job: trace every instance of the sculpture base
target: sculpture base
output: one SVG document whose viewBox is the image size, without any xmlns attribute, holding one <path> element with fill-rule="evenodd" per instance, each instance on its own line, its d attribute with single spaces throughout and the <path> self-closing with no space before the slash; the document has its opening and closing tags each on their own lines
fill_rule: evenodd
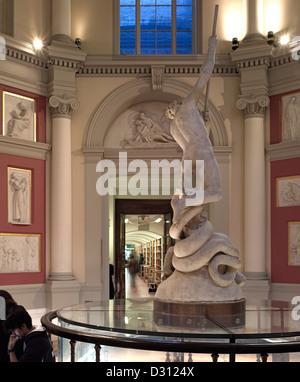
<svg viewBox="0 0 300 382">
<path fill-rule="evenodd" d="M 213 302 L 217 303 L 227 301 L 237 301 L 243 299 L 244 297 L 241 287 L 234 282 L 229 286 L 225 288 L 219 286 L 214 283 L 208 273 L 207 267 L 200 268 L 202 269 L 187 273 L 180 272 L 175 270 L 172 275 L 162 282 L 158 287 L 155 297 L 159 300 L 186 303 L 192 303 L 197 302 L 201 303 L 208 302 Z"/>
<path fill-rule="evenodd" d="M 156 298 L 154 300 L 154 319 L 156 324 L 160 326 L 169 326 L 190 329 L 201 328 L 201 329 L 226 327 L 224 328 L 233 328 L 245 326 L 245 298 L 236 301 L 214 302 L 188 302 L 188 303 L 160 300 Z"/>
</svg>

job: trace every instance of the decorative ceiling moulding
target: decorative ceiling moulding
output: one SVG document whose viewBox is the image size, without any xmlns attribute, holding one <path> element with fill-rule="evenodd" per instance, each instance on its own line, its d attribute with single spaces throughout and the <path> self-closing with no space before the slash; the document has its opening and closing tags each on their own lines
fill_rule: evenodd
<svg viewBox="0 0 300 382">
<path fill-rule="evenodd" d="M 5 35 L 6 47 L 6 59 L 37 67 L 46 70 L 55 66 L 69 68 L 76 71 L 77 76 L 143 76 L 147 75 L 151 76 L 151 65 L 162 65 L 165 67 L 164 72 L 164 76 L 198 76 L 201 70 L 204 56 L 201 55 L 178 57 L 179 56 L 161 57 L 156 56 L 134 57 L 90 55 L 86 56 L 86 53 L 73 47 L 67 55 L 65 49 L 59 46 L 48 46 L 43 53 L 36 54 L 32 47 L 32 44 L 21 41 L 9 36 Z M 268 68 L 273 69 L 290 65 L 294 62 L 290 53 L 284 53 L 282 55 L 261 60 L 259 59 L 250 59 L 246 56 L 240 57 L 239 64 L 234 63 L 229 55 L 217 55 L 213 75 L 218 76 L 239 76 L 239 68 L 250 67 L 260 65 L 267 65 Z"/>
<path fill-rule="evenodd" d="M 151 75 L 160 68 L 160 75 L 169 76 L 197 76 L 201 73 L 202 63 L 195 63 L 195 61 L 187 62 L 183 64 L 175 64 L 165 63 L 157 64 L 160 60 L 158 56 L 155 64 L 149 63 L 124 63 L 120 60 L 117 66 L 115 60 L 109 64 L 107 63 L 91 63 L 88 58 L 84 66 L 79 70 L 77 75 L 81 77 L 92 76 L 144 76 Z M 214 67 L 213 75 L 218 76 L 239 76 L 238 68 L 233 64 L 227 61 L 222 64 L 220 63 Z"/>
</svg>

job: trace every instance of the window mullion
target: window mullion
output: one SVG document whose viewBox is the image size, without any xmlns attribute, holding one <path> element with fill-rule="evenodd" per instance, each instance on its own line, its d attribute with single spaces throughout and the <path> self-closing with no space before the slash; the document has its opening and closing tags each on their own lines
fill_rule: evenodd
<svg viewBox="0 0 300 382">
<path fill-rule="evenodd" d="M 141 35 L 140 37 L 141 32 L 140 27 L 140 0 L 136 0 L 136 54 L 140 55 Z"/>
<path fill-rule="evenodd" d="M 176 54 L 176 31 L 177 27 L 176 22 L 176 0 L 172 0 L 172 54 Z"/>
</svg>

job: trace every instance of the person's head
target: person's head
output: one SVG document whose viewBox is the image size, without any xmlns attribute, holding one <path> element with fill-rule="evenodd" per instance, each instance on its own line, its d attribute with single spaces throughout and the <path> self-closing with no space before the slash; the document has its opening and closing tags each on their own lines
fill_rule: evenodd
<svg viewBox="0 0 300 382">
<path fill-rule="evenodd" d="M 11 331 L 16 335 L 21 338 L 25 336 L 27 334 L 32 330 L 32 320 L 30 316 L 26 310 L 23 306 L 17 305 L 16 307 L 12 309 L 7 318 L 5 323 L 6 329 L 7 331 Z"/>
<path fill-rule="evenodd" d="M 177 99 L 169 105 L 166 111 L 165 115 L 170 119 L 174 119 L 177 112 L 183 103 L 184 101 L 184 99 Z"/>
<path fill-rule="evenodd" d="M 13 298 L 10 293 L 4 290 L 0 290 L 0 297 L 3 297 L 5 301 L 6 309 L 6 316 L 8 315 L 10 311 L 13 307 L 17 306 L 17 304 Z"/>
</svg>

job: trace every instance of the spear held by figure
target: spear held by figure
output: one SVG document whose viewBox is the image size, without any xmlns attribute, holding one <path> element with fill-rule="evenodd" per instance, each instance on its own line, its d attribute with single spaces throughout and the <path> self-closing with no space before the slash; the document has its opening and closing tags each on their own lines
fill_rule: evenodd
<svg viewBox="0 0 300 382">
<path fill-rule="evenodd" d="M 209 121 L 209 112 L 208 103 L 210 88 L 210 82 L 209 80 L 207 84 L 206 91 L 205 104 L 203 112 L 203 117 L 205 121 Z M 215 7 L 214 19 L 212 32 L 212 36 L 216 36 L 217 24 L 219 8 L 219 7 L 218 3 Z"/>
<path fill-rule="evenodd" d="M 182 187 L 177 190 L 174 196 L 180 200 L 181 209 L 187 206 L 198 205 L 214 202 L 221 200 L 221 183 L 218 165 L 215 158 L 210 140 L 208 136 L 204 120 L 197 107 L 199 101 L 211 77 L 214 68 L 215 58 L 215 54 L 218 42 L 216 34 L 217 19 L 218 13 L 218 6 L 216 6 L 214 20 L 213 34 L 209 39 L 209 49 L 199 78 L 193 88 L 184 100 L 178 100 L 173 102 L 169 107 L 166 113 L 167 117 L 171 119 L 170 131 L 173 137 L 182 149 L 183 153 L 182 160 Z M 197 166 L 198 161 L 203 161 L 204 165 L 204 179 Z M 188 161 L 192 161 L 192 166 L 185 166 Z M 180 211 L 178 218 L 180 218 L 181 213 Z"/>
</svg>

